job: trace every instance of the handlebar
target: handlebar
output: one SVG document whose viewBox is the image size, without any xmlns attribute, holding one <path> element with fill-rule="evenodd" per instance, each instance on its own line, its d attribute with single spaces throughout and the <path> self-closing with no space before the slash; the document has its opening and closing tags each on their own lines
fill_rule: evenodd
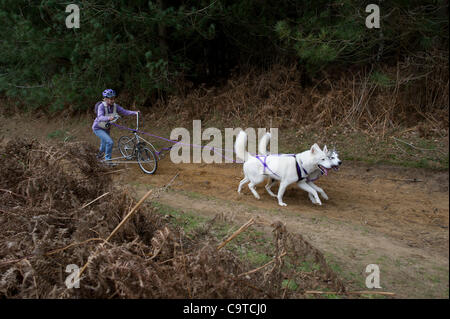
<svg viewBox="0 0 450 319">
<path fill-rule="evenodd" d="M 137 122 L 136 126 L 136 130 L 139 130 L 139 112 L 137 112 L 136 117 Z"/>
<path fill-rule="evenodd" d="M 114 119 L 107 122 L 106 124 L 106 128 L 109 128 L 111 124 L 116 122 L 121 118 L 120 115 L 116 114 L 114 117 Z M 141 112 L 137 112 L 136 117 L 136 122 L 137 120 L 136 127 L 136 131 L 139 130 L 139 113 Z"/>
<path fill-rule="evenodd" d="M 120 117 L 117 113 L 114 117 L 114 119 L 109 121 L 109 123 L 114 123 L 121 118 Z"/>
</svg>

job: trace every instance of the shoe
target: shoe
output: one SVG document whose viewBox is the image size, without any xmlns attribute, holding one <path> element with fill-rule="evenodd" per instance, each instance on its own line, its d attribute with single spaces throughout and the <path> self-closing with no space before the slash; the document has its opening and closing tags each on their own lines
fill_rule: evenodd
<svg viewBox="0 0 450 319">
<path fill-rule="evenodd" d="M 97 159 L 102 159 L 105 155 L 105 153 L 103 152 L 98 152 L 96 156 Z"/>
</svg>

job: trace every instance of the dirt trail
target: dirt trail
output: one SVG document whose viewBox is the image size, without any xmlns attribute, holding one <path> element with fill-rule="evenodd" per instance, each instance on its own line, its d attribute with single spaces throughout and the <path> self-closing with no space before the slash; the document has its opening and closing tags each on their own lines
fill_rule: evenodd
<svg viewBox="0 0 450 319">
<path fill-rule="evenodd" d="M 252 216 L 258 215 L 269 221 L 282 220 L 290 231 L 299 232 L 325 253 L 341 272 L 344 278 L 356 289 L 365 289 L 365 267 L 371 263 L 380 265 L 382 289 L 386 291 L 394 291 L 398 297 L 411 298 L 448 298 L 449 212 L 448 172 L 435 173 L 418 169 L 408 169 L 384 166 L 371 166 L 358 163 L 345 162 L 340 171 L 321 178 L 316 184 L 323 188 L 330 198 L 321 206 L 313 205 L 305 192 L 294 186 L 289 187 L 284 196 L 287 207 L 279 207 L 276 200 L 265 191 L 262 183 L 256 188 L 262 199 L 256 200 L 246 186 L 240 196 L 236 191 L 242 176 L 242 164 L 174 164 L 167 158 L 160 161 L 156 175 L 144 175 L 136 166 L 128 165 L 128 169 L 118 175 L 118 181 L 133 185 L 141 194 L 148 187 L 162 186 L 169 182 L 175 174 L 180 172 L 169 192 L 161 197 L 160 201 L 174 208 L 196 212 L 203 215 L 212 216 L 218 213 L 232 214 L 238 222 L 244 222 Z"/>
</svg>

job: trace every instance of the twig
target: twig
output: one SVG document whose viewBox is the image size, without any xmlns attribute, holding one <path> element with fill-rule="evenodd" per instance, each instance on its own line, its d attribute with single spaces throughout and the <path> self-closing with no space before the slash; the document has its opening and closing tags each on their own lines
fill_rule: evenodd
<svg viewBox="0 0 450 319">
<path fill-rule="evenodd" d="M 180 236 L 179 240 L 181 249 L 182 257 L 183 268 L 185 276 L 185 278 L 188 278 L 187 272 L 186 261 L 186 256 L 184 253 L 183 244 Z M 191 298 L 192 300 L 192 295 L 189 283 L 189 279 L 188 281 L 187 279 L 186 284 L 190 300 Z"/>
<path fill-rule="evenodd" d="M 171 180 L 167 185 L 165 185 L 163 189 L 166 190 L 167 190 L 167 189 L 175 179 L 176 178 L 178 177 L 179 173 L 178 171 L 177 173 Z"/>
<path fill-rule="evenodd" d="M 403 143 L 415 149 L 423 151 L 437 151 L 443 154 L 445 154 L 445 153 L 437 149 L 430 149 L 420 148 L 413 145 L 412 144 L 402 140 L 395 137 L 391 137 L 395 140 Z"/>
<path fill-rule="evenodd" d="M 49 256 L 65 250 L 71 247 L 79 245 L 82 245 L 92 241 L 104 241 L 104 239 L 100 238 L 91 238 L 79 243 L 72 243 L 68 245 L 65 247 L 53 250 L 46 253 L 44 254 L 48 256 Z"/>
<path fill-rule="evenodd" d="M 18 88 L 26 89 L 37 88 L 45 87 L 45 85 L 28 86 L 14 85 L 10 84 L 10 85 L 15 87 Z"/>
<path fill-rule="evenodd" d="M 318 291 L 305 291 L 305 294 L 369 294 L 384 295 L 393 296 L 396 294 L 392 292 L 387 292 L 369 291 L 362 291 L 346 292 L 342 292 Z"/>
<path fill-rule="evenodd" d="M 106 239 L 106 241 L 109 241 L 111 237 L 113 237 L 122 226 L 134 213 L 142 204 L 145 200 L 153 191 L 154 190 L 149 190 L 141 199 L 133 208 L 124 218 L 119 224 L 111 233 Z"/>
<path fill-rule="evenodd" d="M 254 217 L 253 219 L 252 217 L 248 222 L 243 225 L 235 232 L 228 238 L 220 244 L 217 248 L 217 250 L 219 250 L 225 246 L 226 244 L 232 240 L 242 232 L 244 231 L 253 224 L 255 223 Z"/>
<path fill-rule="evenodd" d="M 0 189 L 0 191 L 6 192 L 11 194 L 12 195 L 16 195 L 14 196 L 20 197 L 26 199 L 28 198 L 24 196 L 13 192 L 9 190 L 4 189 Z"/>
<path fill-rule="evenodd" d="M 96 201 L 101 198 L 107 195 L 108 194 L 110 193 L 108 192 L 106 193 L 105 193 L 102 195 L 98 197 L 92 201 L 84 205 L 80 208 L 80 210 L 83 209 Z"/>
<path fill-rule="evenodd" d="M 404 179 L 388 178 L 383 178 L 386 179 L 396 181 L 414 182 L 423 182 L 423 180 L 417 179 L 416 178 L 410 179 Z"/>
<path fill-rule="evenodd" d="M 104 173 L 103 175 L 106 175 L 118 172 L 125 170 L 127 170 L 130 168 L 124 168 L 122 169 L 116 170 Z"/>
<path fill-rule="evenodd" d="M 36 299 L 39 299 L 38 289 L 36 279 L 35 272 L 31 264 L 28 260 L 29 259 L 24 259 L 24 260 L 30 267 L 33 271 L 33 275 L 32 273 L 34 285 L 35 287 Z"/>
<path fill-rule="evenodd" d="M 159 263 L 160 264 L 164 264 L 171 261 L 176 259 L 179 258 L 184 258 L 184 257 L 192 255 L 192 253 L 189 254 L 176 256 L 176 257 L 171 258 Z"/>
<path fill-rule="evenodd" d="M 254 273 L 258 271 L 275 262 L 275 259 L 274 259 L 262 266 L 252 270 L 245 273 L 239 274 L 238 277 L 245 276 Z M 284 257 L 284 256 L 288 253 L 284 252 L 278 258 Z"/>
</svg>

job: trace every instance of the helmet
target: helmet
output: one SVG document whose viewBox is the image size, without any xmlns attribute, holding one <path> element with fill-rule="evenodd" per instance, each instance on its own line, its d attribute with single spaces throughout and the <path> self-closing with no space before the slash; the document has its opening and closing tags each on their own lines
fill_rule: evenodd
<svg viewBox="0 0 450 319">
<path fill-rule="evenodd" d="M 105 89 L 107 90 L 103 91 L 102 96 L 103 94 L 103 97 L 107 98 L 111 98 L 116 96 L 116 92 L 114 90 L 110 89 Z"/>
</svg>

